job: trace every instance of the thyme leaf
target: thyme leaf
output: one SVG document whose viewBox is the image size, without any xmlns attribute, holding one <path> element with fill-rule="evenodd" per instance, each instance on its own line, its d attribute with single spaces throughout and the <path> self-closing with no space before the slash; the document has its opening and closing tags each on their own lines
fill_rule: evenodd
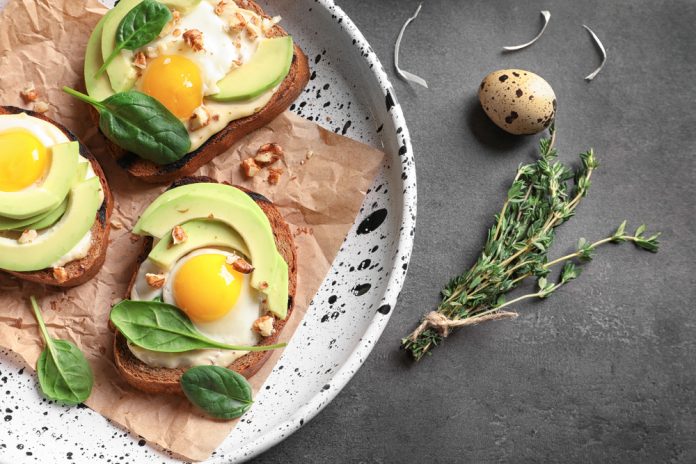
<svg viewBox="0 0 696 464">
<path fill-rule="evenodd" d="M 592 149 L 580 155 L 581 165 L 573 170 L 556 160 L 557 152 L 554 147 L 555 131 L 551 125 L 550 136 L 539 141 L 540 157 L 535 163 L 520 165 L 503 205 L 487 235 L 487 239 L 480 257 L 469 270 L 451 279 L 441 293 L 442 299 L 436 311 L 439 321 L 450 321 L 450 327 L 435 326 L 424 323 L 434 318 L 426 317 L 416 331 L 402 340 L 402 347 L 418 360 L 441 342 L 451 329 L 492 319 L 495 314 L 502 315 L 501 309 L 531 298 L 546 299 L 562 286 L 580 276 L 579 265 L 592 259 L 596 249 L 604 244 L 632 242 L 636 247 L 652 252 L 658 252 L 660 234 L 645 235 L 646 226 L 642 225 L 632 234 L 626 232 L 626 220 L 611 235 L 593 243 L 581 238 L 574 252 L 553 260 L 548 259 L 549 250 L 554 240 L 556 228 L 573 217 L 578 206 L 589 190 L 593 173 L 599 164 Z M 537 278 L 537 288 L 535 292 L 507 300 L 505 294 L 514 289 L 526 278 Z M 552 266 L 564 263 L 557 282 L 549 281 Z M 470 324 L 462 323 L 466 318 Z"/>
</svg>

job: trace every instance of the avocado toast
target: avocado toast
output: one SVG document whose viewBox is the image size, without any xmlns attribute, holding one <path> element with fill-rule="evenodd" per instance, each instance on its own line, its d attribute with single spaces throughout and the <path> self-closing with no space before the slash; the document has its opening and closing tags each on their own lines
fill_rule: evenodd
<svg viewBox="0 0 696 464">
<path fill-rule="evenodd" d="M 281 19 L 268 17 L 258 4 L 245 0 L 164 0 L 160 3 L 153 0 L 123 0 L 97 24 L 88 44 L 85 57 L 85 82 L 88 96 L 97 102 L 122 94 L 145 94 L 163 105 L 158 114 L 166 112 L 175 122 L 157 128 L 151 138 L 175 132 L 190 142 L 178 140 L 166 157 L 146 153 L 141 144 L 124 149 L 127 145 L 104 121 L 104 114 L 94 102 L 84 98 L 98 108 L 91 114 L 98 120 L 110 152 L 120 166 L 134 176 L 153 183 L 169 182 L 190 174 L 222 153 L 248 133 L 265 125 L 285 110 L 299 96 L 309 79 L 308 58 L 277 23 Z M 156 37 L 135 49 L 118 51 L 120 34 L 129 20 L 147 11 L 160 11 L 164 23 L 169 12 L 170 18 Z M 172 144 L 171 138 L 159 138 L 160 145 Z M 163 120 L 167 118 L 149 115 L 150 120 Z"/>
<path fill-rule="evenodd" d="M 5 129 L 0 128 L 0 137 L 13 136 L 11 149 L 4 148 L 2 156 L 13 156 L 12 166 L 5 166 L 17 179 L 36 167 L 36 161 L 41 159 L 39 151 L 45 151 L 46 167 L 40 168 L 47 172 L 36 171 L 37 179 L 30 185 L 0 191 L 0 270 L 24 280 L 61 287 L 69 287 L 82 284 L 94 276 L 104 263 L 108 241 L 113 200 L 102 169 L 92 154 L 69 130 L 41 114 L 9 106 L 2 106 L 0 112 Z M 33 151 L 33 156 L 21 158 L 20 147 Z M 40 138 L 26 129 L 39 127 Z M 55 142 L 45 147 L 45 137 Z M 42 143 L 32 147 L 33 141 Z"/>
<path fill-rule="evenodd" d="M 274 205 L 262 195 L 225 184 L 219 184 L 209 177 L 186 177 L 176 182 L 145 211 L 133 231 L 146 237 L 125 297 L 146 304 L 154 300 L 156 305 L 180 308 L 182 317 L 191 319 L 196 328 L 212 339 L 240 345 L 268 346 L 275 344 L 293 309 L 297 278 L 296 250 L 290 229 Z M 119 371 L 132 386 L 148 392 L 183 394 L 179 381 L 185 370 L 195 365 L 214 364 L 229 368 L 247 377 L 256 373 L 270 356 L 270 351 L 230 351 L 202 350 L 179 352 L 154 352 L 142 349 L 134 336 L 128 338 L 116 329 L 114 344 L 114 360 Z M 235 273 L 226 283 L 236 280 L 244 287 L 227 305 L 228 288 L 214 288 L 220 274 Z"/>
</svg>

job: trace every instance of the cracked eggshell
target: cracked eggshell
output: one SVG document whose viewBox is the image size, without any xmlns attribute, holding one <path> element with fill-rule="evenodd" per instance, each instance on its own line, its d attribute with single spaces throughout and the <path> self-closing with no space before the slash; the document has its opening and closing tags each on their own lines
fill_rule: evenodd
<svg viewBox="0 0 696 464">
<path fill-rule="evenodd" d="M 492 72 L 483 79 L 478 92 L 480 102 L 486 114 L 499 127 L 509 133 L 518 135 L 525 134 L 534 134 L 542 131 L 550 125 L 554 118 L 557 104 L 555 94 L 548 82 L 536 74 L 529 71 L 517 69 L 506 69 Z"/>
</svg>

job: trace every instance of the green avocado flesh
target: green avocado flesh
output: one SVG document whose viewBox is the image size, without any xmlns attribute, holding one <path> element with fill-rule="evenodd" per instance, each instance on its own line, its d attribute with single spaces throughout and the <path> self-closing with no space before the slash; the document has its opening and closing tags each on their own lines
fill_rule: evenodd
<svg viewBox="0 0 696 464">
<path fill-rule="evenodd" d="M 0 237 L 0 269 L 21 272 L 34 271 L 50 267 L 54 263 L 69 252 L 82 239 L 92 226 L 97 212 L 101 204 L 100 196 L 101 184 L 98 177 L 93 177 L 73 186 L 69 193 L 67 208 L 61 219 L 54 227 L 31 242 L 19 245 L 18 241 L 10 238 Z"/>
<path fill-rule="evenodd" d="M 95 75 L 103 63 L 101 44 L 103 27 L 113 10 L 109 10 L 101 19 L 97 24 L 89 39 L 86 50 L 84 62 L 84 76 L 87 93 L 92 97 L 100 101 L 106 99 L 114 93 L 108 74 Z"/>
<path fill-rule="evenodd" d="M 246 100 L 255 98 L 282 82 L 289 72 L 293 56 L 293 42 L 290 36 L 266 39 L 261 41 L 256 52 L 248 62 L 233 70 L 217 83 L 220 90 L 217 94 L 207 97 L 213 100 L 223 102 Z"/>
<path fill-rule="evenodd" d="M 164 270 L 170 270 L 177 261 L 187 254 L 197 249 L 207 247 L 223 247 L 230 248 L 248 257 L 249 252 L 243 240 L 236 231 L 226 224 L 215 220 L 197 219 L 180 224 L 187 236 L 187 240 L 174 246 L 170 233 L 163 237 L 151 251 L 148 258 L 157 265 Z"/>
<path fill-rule="evenodd" d="M 25 190 L 14 192 L 0 192 L 0 216 L 6 219 L 23 219 L 32 218 L 57 208 L 64 200 L 74 180 L 79 158 L 79 144 L 75 142 L 68 142 L 52 146 L 52 161 L 44 181 L 39 185 Z"/>
<path fill-rule="evenodd" d="M 101 50 L 102 54 L 98 69 L 106 58 L 116 49 L 116 32 L 120 23 L 130 10 L 143 1 L 141 0 L 122 0 L 105 16 L 101 34 Z M 137 75 L 135 68 L 127 58 L 122 54 L 118 54 L 109 65 L 106 70 L 111 87 L 114 92 L 122 92 L 131 89 L 136 81 Z M 92 34 L 99 36 L 95 30 Z"/>
<path fill-rule="evenodd" d="M 268 309 L 281 319 L 287 317 L 288 291 L 288 273 L 287 264 L 277 250 L 272 229 L 268 219 L 261 209 L 247 194 L 236 188 L 221 184 L 199 183 L 178 187 L 163 194 L 152 203 L 141 216 L 134 228 L 134 233 L 162 238 L 169 234 L 174 227 L 196 219 L 213 219 L 235 230 L 242 239 L 248 250 L 248 256 L 255 269 L 251 276 L 251 286 L 266 294 Z"/>
</svg>

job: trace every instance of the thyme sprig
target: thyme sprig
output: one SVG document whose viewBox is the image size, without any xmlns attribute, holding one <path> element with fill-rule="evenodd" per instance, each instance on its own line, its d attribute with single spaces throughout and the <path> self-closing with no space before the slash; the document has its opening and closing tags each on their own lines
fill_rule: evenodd
<svg viewBox="0 0 696 464">
<path fill-rule="evenodd" d="M 500 310 L 529 298 L 546 298 L 558 289 L 580 275 L 579 264 L 592 259 L 595 250 L 603 244 L 630 242 L 647 251 L 657 252 L 659 234 L 644 236 L 645 226 L 641 226 L 632 234 L 627 234 L 625 220 L 612 235 L 592 243 L 581 239 L 575 252 L 549 262 L 548 255 L 557 227 L 571 218 L 582 199 L 586 196 L 590 187 L 592 174 L 598 165 L 593 150 L 580 154 L 581 166 L 574 171 L 556 160 L 557 152 L 554 147 L 555 133 L 552 125 L 550 138 L 541 139 L 539 143 L 540 158 L 534 163 L 521 165 L 518 169 L 500 213 L 495 216 L 495 225 L 490 228 L 482 254 L 470 270 L 452 279 L 442 291 L 442 300 L 437 309 L 438 324 L 428 323 L 429 317 L 409 336 L 402 340 L 402 347 L 407 350 L 418 360 L 441 342 L 451 328 L 492 319 L 491 315 L 512 316 L 516 314 Z M 538 291 L 506 301 L 505 294 L 515 288 L 525 279 L 531 277 L 537 278 Z M 565 263 L 556 283 L 548 281 L 552 266 Z M 437 326 L 443 321 L 449 322 L 449 326 Z"/>
</svg>

